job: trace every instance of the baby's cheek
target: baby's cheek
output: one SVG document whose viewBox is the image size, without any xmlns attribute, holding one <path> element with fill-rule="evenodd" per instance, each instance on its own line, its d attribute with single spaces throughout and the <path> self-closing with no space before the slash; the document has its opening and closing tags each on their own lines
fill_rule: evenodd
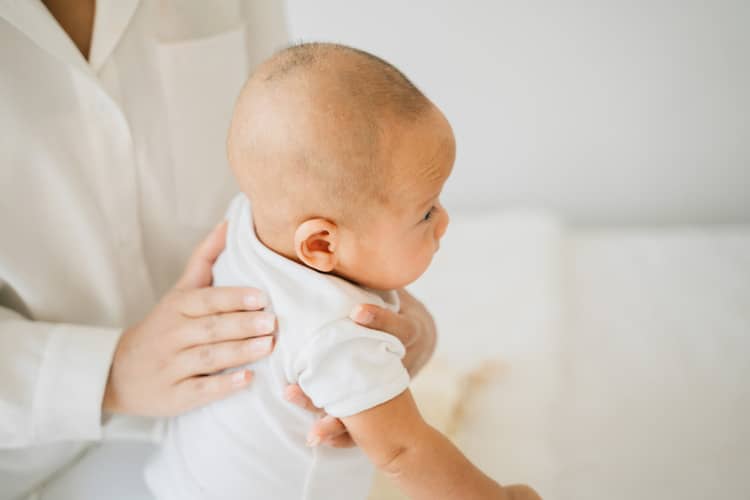
<svg viewBox="0 0 750 500">
<path fill-rule="evenodd" d="M 419 252 L 415 252 L 414 267 L 416 272 L 420 274 L 424 273 L 429 266 L 436 250 L 436 240 L 433 238 L 429 238 L 422 243 Z"/>
<path fill-rule="evenodd" d="M 398 289 L 405 286 L 418 278 L 424 271 L 429 264 L 430 254 L 420 238 L 419 240 L 403 241 L 400 250 L 397 254 L 397 258 L 392 263 L 390 267 L 392 281 L 399 283 Z"/>
</svg>

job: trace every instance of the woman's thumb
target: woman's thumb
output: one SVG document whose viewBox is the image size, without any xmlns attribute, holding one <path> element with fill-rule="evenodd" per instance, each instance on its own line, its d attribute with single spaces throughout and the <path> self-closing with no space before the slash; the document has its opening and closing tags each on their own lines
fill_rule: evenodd
<svg viewBox="0 0 750 500">
<path fill-rule="evenodd" d="M 187 264 L 183 274 L 176 284 L 175 288 L 180 289 L 190 289 L 207 287 L 211 285 L 212 281 L 212 267 L 218 257 L 225 247 L 227 224 L 226 220 L 218 224 L 200 244 L 196 247 Z"/>
</svg>

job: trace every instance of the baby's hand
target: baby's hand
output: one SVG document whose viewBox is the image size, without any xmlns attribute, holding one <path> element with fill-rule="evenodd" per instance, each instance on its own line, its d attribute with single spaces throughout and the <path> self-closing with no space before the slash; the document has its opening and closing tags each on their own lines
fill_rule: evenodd
<svg viewBox="0 0 750 500">
<path fill-rule="evenodd" d="M 321 417 L 315 423 L 308 434 L 307 439 L 308 446 L 316 446 L 321 443 L 336 448 L 347 448 L 356 446 L 344 425 L 339 419 L 326 414 L 320 409 L 314 406 L 312 402 L 304 393 L 298 385 L 288 385 L 285 390 L 285 398 L 289 401 L 304 409 L 317 414 Z"/>
</svg>

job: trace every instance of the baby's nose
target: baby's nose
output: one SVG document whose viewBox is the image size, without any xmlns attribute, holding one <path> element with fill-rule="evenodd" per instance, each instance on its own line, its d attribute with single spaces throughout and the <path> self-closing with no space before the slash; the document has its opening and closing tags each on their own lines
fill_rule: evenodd
<svg viewBox="0 0 750 500">
<path fill-rule="evenodd" d="M 436 229 L 436 239 L 441 239 L 444 235 L 450 222 L 450 218 L 446 210 L 441 210 L 441 219 Z"/>
</svg>

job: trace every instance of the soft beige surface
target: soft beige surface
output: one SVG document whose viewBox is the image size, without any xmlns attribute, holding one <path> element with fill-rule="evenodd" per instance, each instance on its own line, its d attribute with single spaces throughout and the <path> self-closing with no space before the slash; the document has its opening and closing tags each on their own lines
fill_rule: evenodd
<svg viewBox="0 0 750 500">
<path fill-rule="evenodd" d="M 543 483 L 551 498 L 583 500 L 632 498 L 698 500 L 713 498 L 750 499 L 750 418 L 750 227 L 720 227 L 578 232 L 570 241 L 567 262 L 567 323 L 560 358 L 564 369 L 557 403 L 552 406 L 549 438 L 552 460 L 560 466 L 558 474 Z"/>
<path fill-rule="evenodd" d="M 478 464 L 501 482 L 535 481 L 543 467 L 548 468 L 548 442 L 536 436 L 546 416 L 536 411 L 554 397 L 548 386 L 557 376 L 538 377 L 540 364 L 548 375 L 557 369 L 556 360 L 545 362 L 556 351 L 561 312 L 560 304 L 562 228 L 553 218 L 541 213 L 514 212 L 501 215 L 455 217 L 432 267 L 411 289 L 433 311 L 440 334 L 440 341 L 435 358 L 413 383 L 413 390 L 420 408 L 428 422 L 446 434 Z M 392 500 L 404 498 L 380 476 L 373 489 L 371 500 Z M 522 441 L 526 445 L 513 451 L 503 448 Z M 522 424 L 516 417 L 523 416 Z"/>
<path fill-rule="evenodd" d="M 750 468 L 750 315 L 750 227 L 736 227 L 565 231 L 548 218 L 516 215 L 484 220 L 454 220 L 441 260 L 414 289 L 435 313 L 441 332 L 440 362 L 460 368 L 451 380 L 440 380 L 434 371 L 424 373 L 423 386 L 450 387 L 450 403 L 461 402 L 462 413 L 452 437 L 471 460 L 500 482 L 529 482 L 547 499 L 572 500 L 750 498 L 746 473 Z M 460 379 L 491 359 L 502 368 L 465 399 Z M 449 396 L 426 390 L 424 409 L 434 404 L 444 407 Z M 400 498 L 382 493 L 376 500 Z"/>
</svg>

